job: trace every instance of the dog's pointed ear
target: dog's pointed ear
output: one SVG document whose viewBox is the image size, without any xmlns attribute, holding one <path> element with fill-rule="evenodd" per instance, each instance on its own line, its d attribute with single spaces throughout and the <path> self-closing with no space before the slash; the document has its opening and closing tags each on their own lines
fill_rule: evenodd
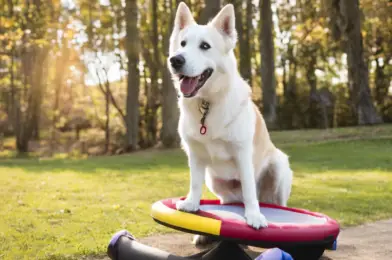
<svg viewBox="0 0 392 260">
<path fill-rule="evenodd" d="M 176 12 L 176 18 L 175 16 L 174 26 L 175 30 L 181 30 L 190 25 L 194 23 L 195 23 L 195 21 L 191 12 L 187 5 L 183 2 L 180 2 Z"/>
<path fill-rule="evenodd" d="M 221 10 L 214 18 L 211 22 L 212 25 L 220 31 L 220 32 L 236 41 L 237 37 L 237 34 L 235 26 L 235 17 L 234 6 L 231 4 L 226 4 Z"/>
</svg>

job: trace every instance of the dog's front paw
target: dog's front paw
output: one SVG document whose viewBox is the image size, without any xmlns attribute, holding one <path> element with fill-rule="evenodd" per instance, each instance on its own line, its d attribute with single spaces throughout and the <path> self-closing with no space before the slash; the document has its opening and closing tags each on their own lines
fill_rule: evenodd
<svg viewBox="0 0 392 260">
<path fill-rule="evenodd" d="M 268 223 L 267 220 L 263 214 L 258 210 L 246 210 L 245 213 L 245 218 L 248 225 L 256 229 L 268 227 Z"/>
<path fill-rule="evenodd" d="M 188 212 L 194 212 L 198 211 L 199 207 L 199 203 L 195 203 L 194 201 L 187 199 L 183 200 L 181 200 L 176 202 L 176 206 L 177 210 Z"/>
</svg>

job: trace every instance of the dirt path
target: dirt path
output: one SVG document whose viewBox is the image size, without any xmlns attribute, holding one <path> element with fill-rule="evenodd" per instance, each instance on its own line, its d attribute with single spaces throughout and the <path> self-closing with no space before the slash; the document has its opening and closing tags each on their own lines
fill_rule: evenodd
<svg viewBox="0 0 392 260">
<path fill-rule="evenodd" d="M 348 228 L 341 231 L 338 240 L 338 247 L 337 251 L 326 251 L 322 260 L 356 260 L 360 259 L 367 260 L 387 260 L 392 259 L 392 219 L 390 219 L 360 226 Z M 160 235 L 140 239 L 140 242 L 178 255 L 184 256 L 192 254 L 200 251 L 191 244 L 192 236 L 187 234 L 177 233 Z M 254 257 L 258 256 L 260 253 L 260 249 L 256 248 L 250 248 L 249 254 Z"/>
<path fill-rule="evenodd" d="M 333 260 L 356 260 L 360 259 L 373 260 L 387 260 L 392 259 L 392 219 L 390 219 L 356 227 L 349 228 L 342 231 L 338 239 L 338 247 L 337 251 L 330 251 L 325 254 Z"/>
</svg>

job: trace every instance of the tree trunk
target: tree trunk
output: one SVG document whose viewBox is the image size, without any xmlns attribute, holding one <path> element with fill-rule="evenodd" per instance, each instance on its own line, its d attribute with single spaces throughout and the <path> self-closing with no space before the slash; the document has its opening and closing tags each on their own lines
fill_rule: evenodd
<svg viewBox="0 0 392 260">
<path fill-rule="evenodd" d="M 359 3 L 359 0 L 340 0 L 339 4 L 340 12 L 343 22 L 341 25 L 341 31 L 344 33 L 345 39 L 347 58 L 349 82 L 349 88 L 353 105 L 357 120 L 358 125 L 368 125 L 381 123 L 382 119 L 378 114 L 374 106 L 369 86 L 369 75 L 368 68 L 365 62 L 363 47 L 363 41 L 361 31 L 361 27 Z"/>
<path fill-rule="evenodd" d="M 317 79 L 315 73 L 316 57 L 312 56 L 308 65 L 306 69 L 306 78 L 310 87 L 309 98 L 309 108 L 308 112 L 309 118 L 308 127 L 313 128 L 317 128 L 319 124 L 319 102 L 320 104 L 319 96 L 317 92 Z"/>
<path fill-rule="evenodd" d="M 32 120 L 32 132 L 31 139 L 34 140 L 39 140 L 40 138 L 40 128 L 41 110 L 41 105 L 38 105 L 34 111 L 33 112 L 31 122 Z M 42 95 L 41 93 L 40 98 L 42 101 Z M 41 101 L 39 104 L 40 104 L 43 102 Z"/>
<path fill-rule="evenodd" d="M 127 0 L 126 3 L 125 13 L 126 19 L 126 39 L 128 63 L 127 89 L 126 108 L 126 126 L 127 130 L 126 137 L 126 145 L 125 149 L 129 151 L 137 149 L 139 126 L 139 90 L 140 78 L 138 64 L 139 66 L 139 49 L 140 51 L 139 37 L 137 25 L 138 9 L 137 4 L 137 0 Z"/>
<path fill-rule="evenodd" d="M 251 59 L 252 53 L 251 55 L 252 50 L 250 42 L 251 42 L 251 38 L 253 29 L 252 21 L 253 17 L 253 5 L 252 0 L 247 0 L 245 25 L 244 40 L 243 38 L 244 44 L 243 43 L 244 47 L 243 51 L 241 51 L 241 57 L 243 57 L 241 60 L 242 65 L 241 66 L 241 74 L 244 79 L 248 81 L 249 84 L 252 88 L 252 64 Z"/>
<path fill-rule="evenodd" d="M 244 79 L 248 79 L 246 76 L 248 75 L 246 69 L 246 56 L 247 52 L 246 47 L 247 49 L 246 42 L 247 37 L 246 33 L 246 29 L 243 22 L 242 0 L 230 0 L 228 2 L 234 5 L 235 19 L 235 26 L 237 31 L 238 39 L 238 54 L 237 54 L 239 62 L 239 70 L 240 74 Z"/>
<path fill-rule="evenodd" d="M 55 89 L 53 106 L 52 111 L 52 119 L 50 144 L 50 149 L 52 153 L 55 149 L 56 142 L 57 122 L 59 118 L 58 117 L 60 114 L 60 99 L 63 89 L 64 79 L 64 75 L 63 70 L 68 66 L 70 49 L 67 45 L 67 41 L 65 37 L 63 37 L 62 40 L 61 56 L 57 56 L 55 60 L 54 58 L 56 68 L 55 73 L 56 73 L 54 82 L 55 86 L 54 87 Z M 64 23 L 62 27 L 63 30 L 66 29 L 66 23 Z M 85 75 L 82 72 L 81 75 Z"/>
<path fill-rule="evenodd" d="M 146 103 L 144 109 L 144 119 L 145 123 L 144 126 L 145 137 L 144 144 L 143 148 L 145 148 L 153 146 L 155 141 L 156 127 L 156 113 L 155 109 L 156 95 L 154 90 L 158 88 L 157 83 L 157 71 L 154 64 L 153 65 L 152 59 L 145 59 L 146 63 L 145 63 L 148 68 L 149 72 L 149 78 L 151 83 L 148 83 L 146 76 L 145 79 L 144 84 Z M 145 72 L 146 74 L 146 67 Z"/>
<path fill-rule="evenodd" d="M 377 33 L 373 49 L 375 49 L 374 55 L 374 59 L 376 66 L 374 80 L 374 93 L 375 101 L 380 112 L 383 117 L 385 116 L 385 113 L 388 108 L 387 99 L 388 101 L 388 92 L 391 78 L 392 74 L 388 75 L 387 69 L 389 65 L 391 60 L 391 56 L 387 56 L 392 54 L 388 54 L 383 57 L 383 61 L 381 64 L 381 60 L 379 56 L 386 52 L 383 46 L 383 37 L 379 36 L 378 37 L 379 31 L 378 29 L 376 32 Z"/>
<path fill-rule="evenodd" d="M 34 108 L 35 108 L 32 112 L 31 120 L 32 126 L 32 130 L 31 139 L 36 140 L 40 140 L 40 129 L 41 113 L 42 102 L 45 92 L 46 88 L 47 74 L 47 65 L 48 67 L 47 60 L 48 50 L 44 49 L 40 49 L 37 45 L 37 53 L 36 58 L 34 62 L 35 77 L 36 81 L 33 83 L 37 85 L 35 105 Z"/>
<path fill-rule="evenodd" d="M 17 118 L 16 123 L 17 127 L 16 136 L 17 149 L 19 153 L 23 153 L 28 152 L 29 142 L 33 135 L 34 129 L 38 123 L 40 107 L 42 103 L 43 89 L 43 81 L 44 73 L 42 64 L 45 60 L 47 55 L 47 50 L 34 45 L 26 48 L 22 57 L 23 67 L 23 74 L 25 77 L 25 83 L 24 81 L 27 107 L 26 112 L 22 113 L 20 107 L 16 107 L 17 111 Z M 23 94 L 22 96 L 18 95 L 18 99 L 24 99 Z M 16 102 L 19 104 L 20 100 Z"/>
<path fill-rule="evenodd" d="M 143 149 L 148 147 L 148 134 L 145 130 L 147 129 L 146 125 L 148 112 L 147 109 L 147 100 L 146 100 L 149 95 L 149 92 L 151 88 L 151 82 L 149 81 L 151 74 L 150 76 L 150 71 L 148 67 L 146 66 L 143 71 L 143 74 L 141 86 L 143 86 L 144 95 L 143 102 L 142 100 L 140 104 L 139 125 L 139 138 L 138 143 L 139 147 Z"/>
<path fill-rule="evenodd" d="M 326 106 L 321 98 L 321 96 L 317 88 L 317 78 L 315 73 L 317 61 L 317 54 L 315 50 L 308 52 L 309 60 L 306 71 L 306 76 L 308 83 L 310 87 L 309 100 L 309 111 L 308 109 L 309 119 L 308 126 L 312 128 L 321 128 L 325 129 L 328 128 L 329 124 L 328 111 Z"/>
<path fill-rule="evenodd" d="M 178 146 L 179 142 L 179 136 L 177 130 L 178 127 L 179 111 L 177 103 L 177 93 L 175 89 L 171 80 L 171 76 L 166 64 L 162 64 L 164 67 L 162 77 L 162 126 L 160 136 L 162 143 L 165 148 L 170 148 Z M 167 53 L 169 46 L 169 34 L 170 33 L 166 32 L 164 37 L 162 49 L 162 53 Z M 174 15 L 174 8 L 171 6 L 169 6 L 170 17 L 170 26 L 169 30 L 170 32 L 173 26 Z"/>
<path fill-rule="evenodd" d="M 276 118 L 277 120 L 276 111 L 276 86 L 274 66 L 274 52 L 273 31 L 271 0 L 260 0 L 259 4 L 261 20 L 260 18 L 261 28 L 259 37 L 261 46 L 260 45 L 261 63 L 262 91 L 263 116 L 269 129 L 272 129 L 276 127 Z"/>
<path fill-rule="evenodd" d="M 105 84 L 106 87 L 105 92 L 105 133 L 105 141 L 104 152 L 106 155 L 109 151 L 110 141 L 110 91 L 109 84 Z"/>
<path fill-rule="evenodd" d="M 220 11 L 221 5 L 221 1 L 219 0 L 205 0 L 205 6 L 200 15 L 199 19 L 199 23 L 202 24 L 206 24 Z"/>
<path fill-rule="evenodd" d="M 15 76 L 14 72 L 15 62 L 15 56 L 14 58 L 15 53 L 14 46 L 11 51 L 11 55 L 10 70 L 9 68 L 10 73 L 10 77 L 11 99 L 11 106 L 12 112 L 11 121 L 13 125 L 13 129 L 15 133 L 17 150 L 20 152 L 19 147 L 18 141 L 20 137 L 21 122 L 20 121 L 20 109 L 18 95 L 15 83 Z"/>
<path fill-rule="evenodd" d="M 32 89 L 32 92 L 36 92 L 30 94 L 33 95 L 32 104 L 32 114 L 30 119 L 31 121 L 31 135 L 29 139 L 33 138 L 36 140 L 38 140 L 40 136 L 39 134 L 42 102 L 45 91 L 46 80 L 45 76 L 47 75 L 45 73 L 47 58 L 49 50 L 44 48 L 43 50 L 40 46 L 36 46 L 36 58 L 34 64 L 35 75 L 34 76 L 35 79 L 33 84 L 36 86 L 35 89 Z"/>
<path fill-rule="evenodd" d="M 281 125 L 286 129 L 293 129 L 297 124 L 297 114 L 299 107 L 297 104 L 297 69 L 298 67 L 296 59 L 294 55 L 294 46 L 289 42 L 287 51 L 288 61 L 288 72 L 284 71 L 288 75 L 288 79 L 286 79 L 286 74 L 284 77 L 284 96 L 283 111 L 281 121 Z"/>
<path fill-rule="evenodd" d="M 151 86 L 149 89 L 146 86 L 146 93 L 147 103 L 145 111 L 146 129 L 145 129 L 147 136 L 147 145 L 150 147 L 155 145 L 157 141 L 157 127 L 158 129 L 157 111 L 159 100 L 159 74 L 160 63 L 160 56 L 158 24 L 158 5 L 157 1 L 152 1 L 152 10 L 151 14 L 152 28 L 152 32 L 151 43 L 153 47 L 153 51 L 152 55 L 148 50 L 144 52 L 149 57 L 145 57 L 146 64 L 148 67 L 150 72 Z"/>
<path fill-rule="evenodd" d="M 34 130 L 38 136 L 39 119 L 41 110 L 42 100 L 44 93 L 44 67 L 48 53 L 48 46 L 41 47 L 37 42 L 30 42 L 27 34 L 22 35 L 22 52 L 21 57 L 22 69 L 21 73 L 24 78 L 24 89 L 22 94 L 15 93 L 13 94 L 15 107 L 16 145 L 19 153 L 23 153 L 28 152 L 29 142 L 33 136 Z M 47 11 L 40 1 L 36 0 L 27 4 L 26 9 L 27 16 L 26 23 L 31 30 L 31 34 L 38 39 L 44 39 L 45 35 L 45 26 L 40 19 L 45 16 Z M 26 106 L 23 112 L 21 109 L 22 101 Z"/>
</svg>

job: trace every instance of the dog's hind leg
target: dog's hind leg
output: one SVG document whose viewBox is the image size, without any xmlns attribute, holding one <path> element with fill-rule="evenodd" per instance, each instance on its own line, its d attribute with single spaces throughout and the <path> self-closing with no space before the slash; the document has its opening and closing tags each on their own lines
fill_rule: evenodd
<svg viewBox="0 0 392 260">
<path fill-rule="evenodd" d="M 241 182 L 238 180 L 226 180 L 215 178 L 210 175 L 207 169 L 206 180 L 206 185 L 212 193 L 214 193 L 220 200 L 221 204 L 225 204 L 235 202 L 242 202 L 243 200 L 241 185 Z"/>
<path fill-rule="evenodd" d="M 262 202 L 275 204 L 283 206 L 287 206 L 287 202 L 290 196 L 291 192 L 293 173 L 290 167 L 289 163 L 288 156 L 278 149 L 277 149 L 270 159 L 270 162 L 264 173 L 259 181 L 259 201 Z"/>
</svg>

